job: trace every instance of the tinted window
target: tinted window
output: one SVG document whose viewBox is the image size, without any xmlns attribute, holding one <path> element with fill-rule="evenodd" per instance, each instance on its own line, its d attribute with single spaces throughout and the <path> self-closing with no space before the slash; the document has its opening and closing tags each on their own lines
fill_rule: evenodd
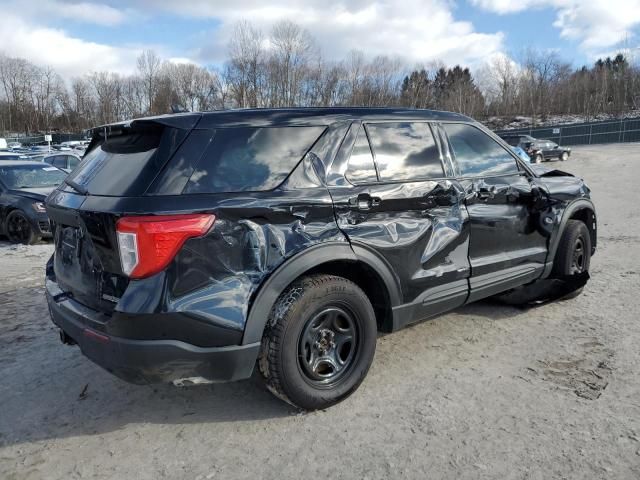
<svg viewBox="0 0 640 480">
<path fill-rule="evenodd" d="M 518 146 L 520 141 L 521 140 L 517 137 L 503 137 L 503 141 L 504 139 L 509 145 L 514 146 Z"/>
<path fill-rule="evenodd" d="M 70 179 L 76 183 L 85 187 L 89 193 L 96 195 L 111 195 L 115 196 L 140 194 L 144 192 L 147 175 L 155 176 L 162 165 L 156 155 L 160 141 L 160 132 L 150 132 L 148 133 L 135 133 L 110 137 L 87 153 L 81 165 L 71 173 Z"/>
<path fill-rule="evenodd" d="M 367 124 L 367 128 L 378 168 L 381 181 L 389 181 L 412 180 L 423 178 L 436 178 L 444 176 L 443 168 L 439 157 L 439 152 L 427 123 L 404 123 Z"/>
<path fill-rule="evenodd" d="M 377 182 L 377 177 L 372 152 L 364 128 L 360 127 L 349 161 L 346 176 L 349 181 L 355 184 Z"/>
<path fill-rule="evenodd" d="M 44 162 L 49 163 L 47 164 L 52 164 L 55 157 L 51 156 L 52 157 L 48 157 L 44 158 Z"/>
<path fill-rule="evenodd" d="M 68 168 L 67 167 L 67 163 L 66 156 L 55 156 L 53 159 L 52 165 L 59 168 L 64 169 Z"/>
<path fill-rule="evenodd" d="M 78 164 L 79 163 L 79 159 L 75 157 L 69 156 L 69 167 L 70 169 L 74 169 Z"/>
<path fill-rule="evenodd" d="M 323 132 L 326 127 L 265 127 L 263 128 L 226 128 L 217 130 L 208 149 L 200 160 L 185 189 L 185 193 L 208 193 L 270 190 L 278 186 L 285 179 Z"/>
<path fill-rule="evenodd" d="M 462 124 L 443 124 L 450 140 L 462 176 L 481 176 L 505 174 L 518 172 L 517 162 L 504 148 L 482 131 L 470 125 Z"/>
</svg>

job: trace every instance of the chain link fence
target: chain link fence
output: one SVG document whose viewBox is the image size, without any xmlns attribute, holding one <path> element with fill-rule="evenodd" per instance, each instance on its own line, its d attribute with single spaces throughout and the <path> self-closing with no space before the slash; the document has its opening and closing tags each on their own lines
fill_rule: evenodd
<svg viewBox="0 0 640 480">
<path fill-rule="evenodd" d="M 44 135 L 37 135 L 33 136 L 24 136 L 6 137 L 7 143 L 17 142 L 25 146 L 44 144 L 46 144 L 45 137 Z M 69 141 L 78 141 L 86 139 L 86 134 L 82 133 L 52 133 L 52 144 L 57 144 Z"/>
<path fill-rule="evenodd" d="M 501 130 L 495 132 L 499 135 L 525 134 L 540 139 L 548 139 L 564 146 L 631 142 L 640 142 L 640 118 L 632 118 L 612 121 L 606 121 L 539 127 L 532 127 L 519 129 Z"/>
</svg>

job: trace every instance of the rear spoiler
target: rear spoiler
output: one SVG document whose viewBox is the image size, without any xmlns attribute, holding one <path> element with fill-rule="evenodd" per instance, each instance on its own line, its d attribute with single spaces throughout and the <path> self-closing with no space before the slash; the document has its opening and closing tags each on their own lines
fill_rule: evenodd
<svg viewBox="0 0 640 480">
<path fill-rule="evenodd" d="M 186 113 L 184 114 L 175 114 L 141 118 L 112 124 L 107 124 L 89 129 L 92 139 L 86 150 L 87 153 L 93 149 L 97 144 L 101 143 L 110 136 L 121 135 L 129 131 L 133 130 L 158 127 L 169 127 L 182 130 L 190 131 L 196 126 L 202 117 L 202 113 Z"/>
</svg>

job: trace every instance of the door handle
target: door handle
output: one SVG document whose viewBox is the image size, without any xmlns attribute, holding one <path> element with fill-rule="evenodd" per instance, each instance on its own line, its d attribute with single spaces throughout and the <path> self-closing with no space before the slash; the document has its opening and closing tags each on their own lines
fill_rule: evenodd
<svg viewBox="0 0 640 480">
<path fill-rule="evenodd" d="M 380 204 L 381 199 L 378 197 L 373 197 L 366 193 L 362 193 L 354 197 L 349 198 L 349 205 L 353 208 L 364 211 L 370 210 L 371 208 Z"/>
<path fill-rule="evenodd" d="M 482 199 L 493 199 L 495 196 L 498 190 L 496 186 L 492 186 L 490 187 L 481 187 L 476 190 L 477 198 Z"/>
</svg>

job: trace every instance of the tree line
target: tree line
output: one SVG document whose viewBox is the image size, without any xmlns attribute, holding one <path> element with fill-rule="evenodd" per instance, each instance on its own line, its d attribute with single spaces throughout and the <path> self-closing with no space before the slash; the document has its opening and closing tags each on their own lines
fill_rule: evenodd
<svg viewBox="0 0 640 480">
<path fill-rule="evenodd" d="M 590 67 L 575 68 L 555 54 L 527 50 L 518 63 L 505 56 L 496 57 L 474 72 L 460 65 L 449 68 L 438 62 L 411 68 L 400 59 L 382 55 L 370 58 L 361 51 L 352 51 L 342 61 L 326 60 L 311 33 L 294 22 L 281 20 L 267 34 L 248 22 L 239 22 L 233 31 L 226 52 L 226 60 L 221 66 L 205 67 L 190 63 L 174 63 L 162 60 L 154 51 L 145 51 L 138 57 L 136 72 L 128 76 L 106 71 L 96 71 L 66 81 L 50 67 L 37 66 L 23 59 L 0 53 L 0 133 L 34 133 L 58 130 L 71 132 L 127 119 L 182 110 L 192 111 L 237 108 L 313 106 L 397 106 L 455 111 L 481 119 L 491 116 L 527 115 L 539 119 L 551 114 L 580 114 L 589 117 L 600 114 L 620 114 L 640 107 L 640 70 L 621 54 L 598 61 Z"/>
</svg>

